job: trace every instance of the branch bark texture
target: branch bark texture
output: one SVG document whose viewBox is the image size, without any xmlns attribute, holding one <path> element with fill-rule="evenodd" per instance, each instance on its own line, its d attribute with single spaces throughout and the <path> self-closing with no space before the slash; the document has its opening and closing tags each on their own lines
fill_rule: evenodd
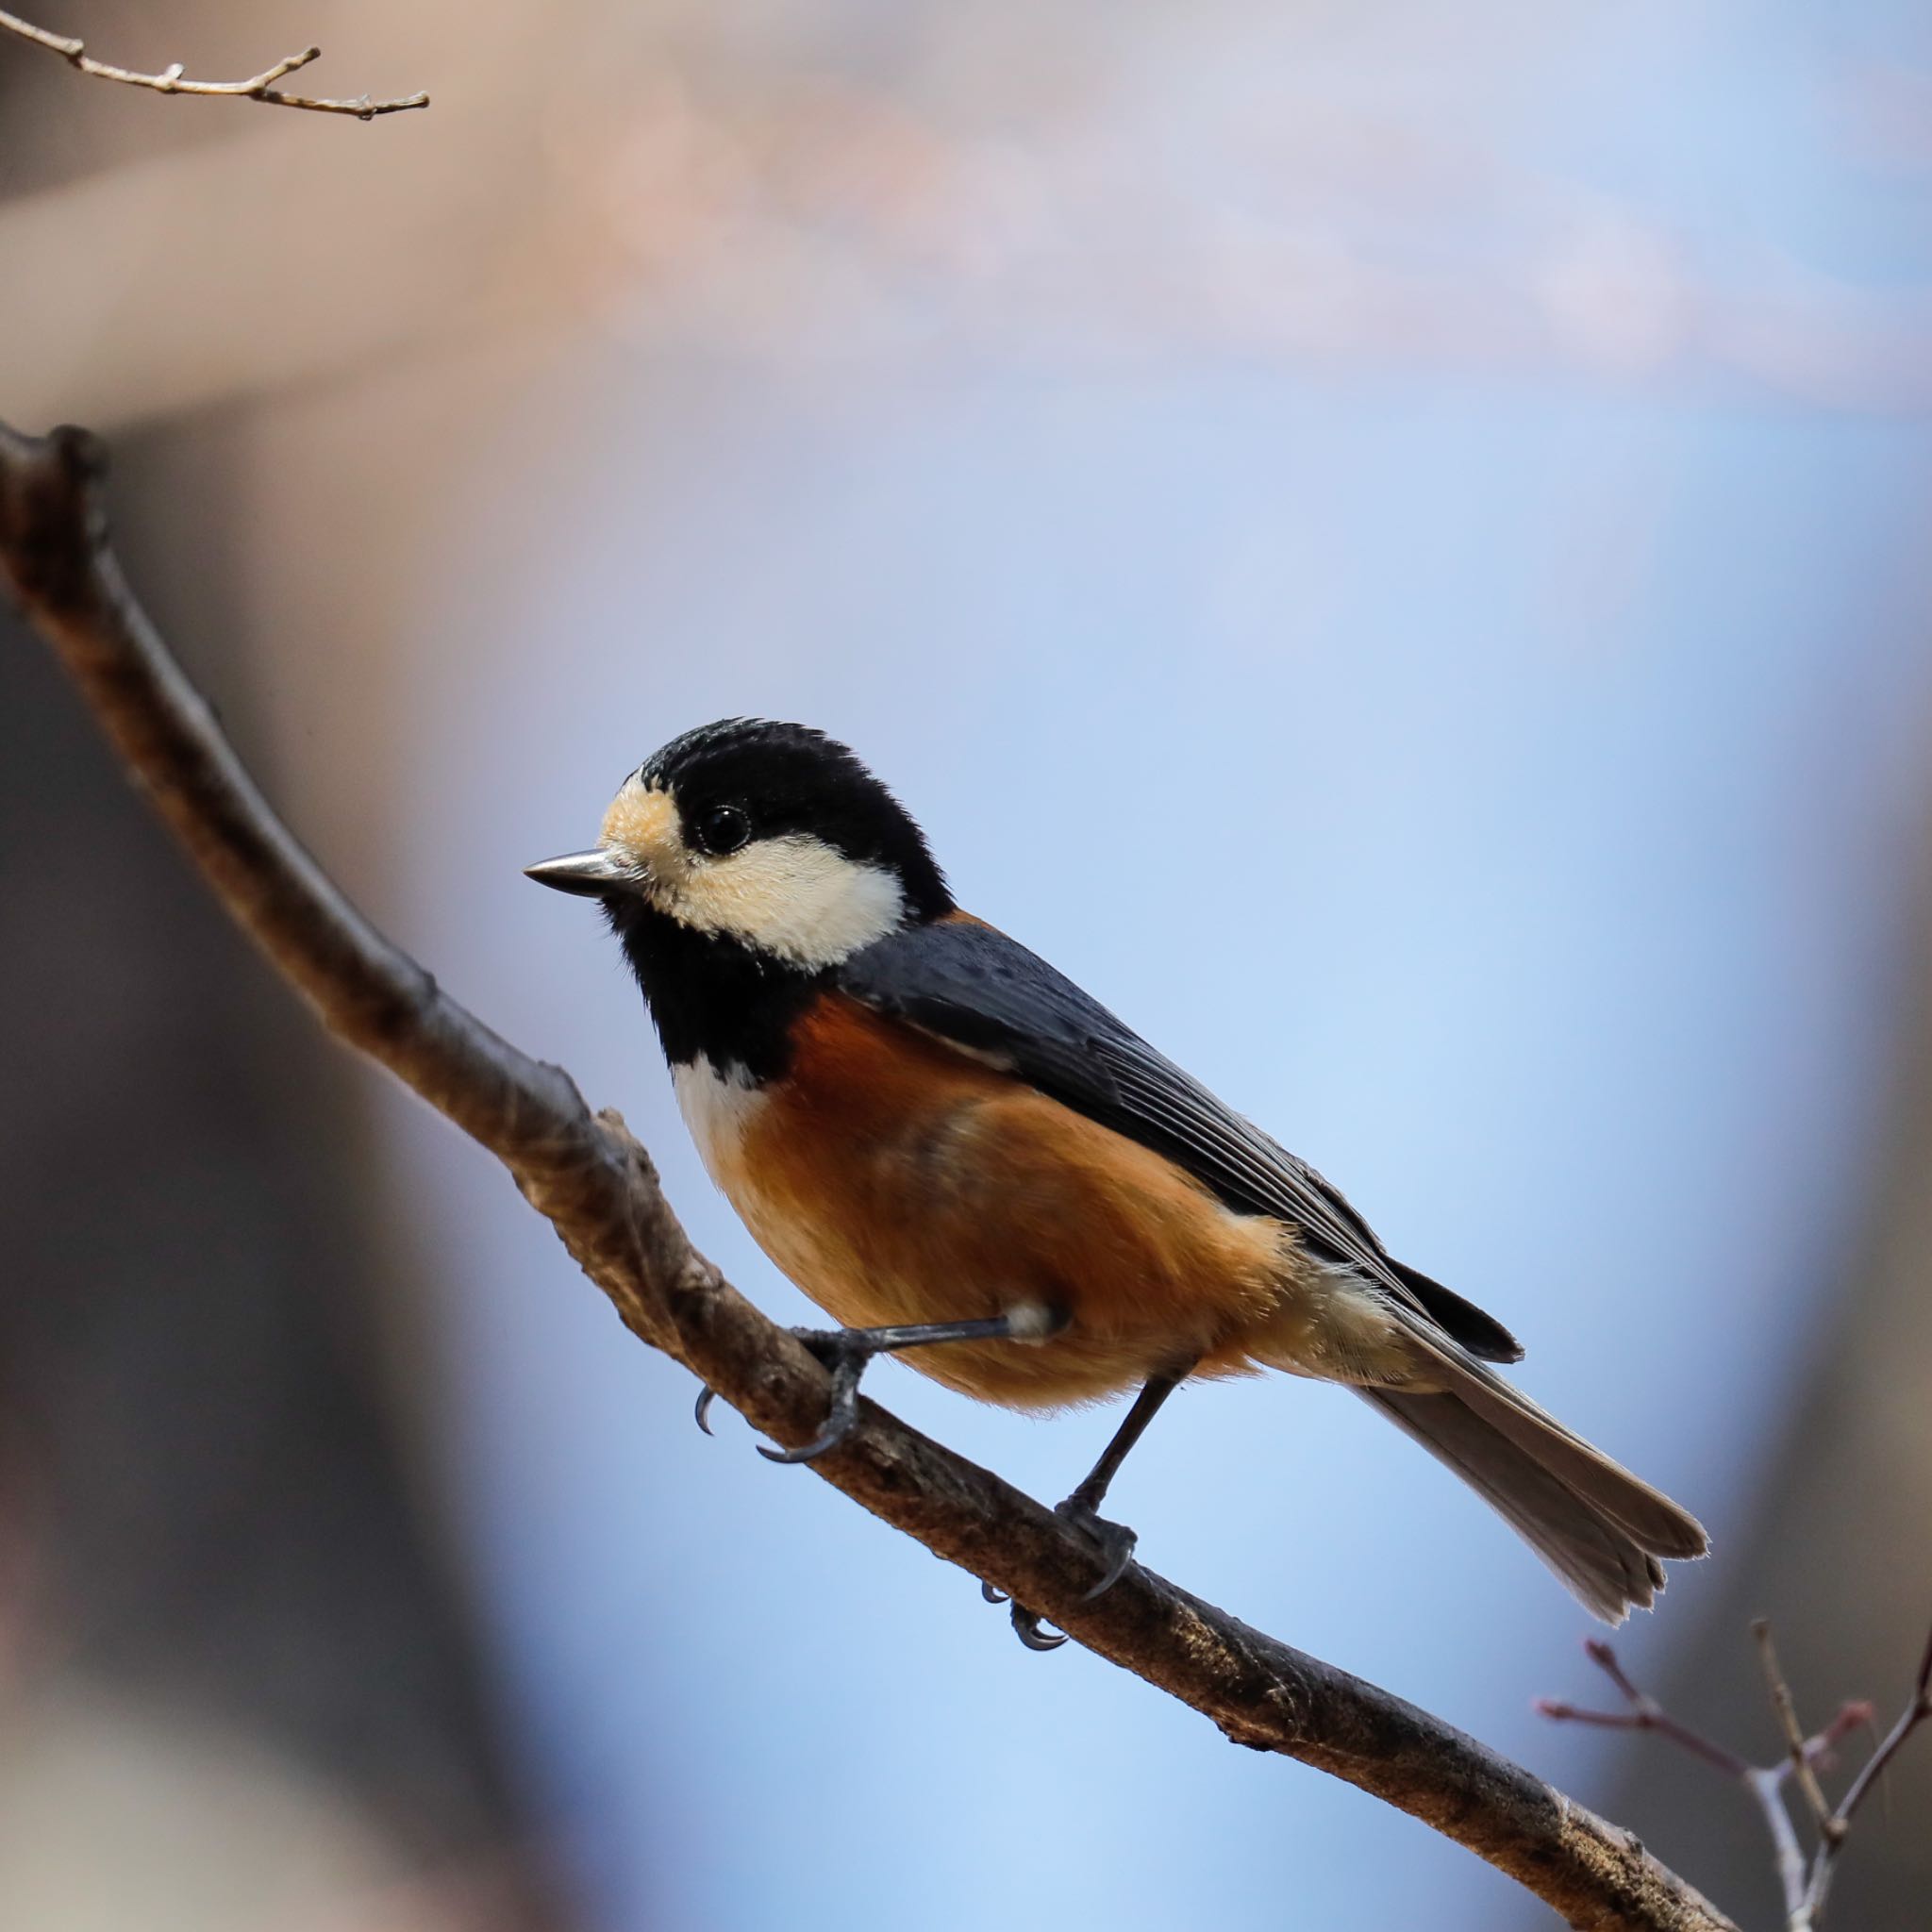
<svg viewBox="0 0 1932 1932">
<path fill-rule="evenodd" d="M 830 1390 L 826 1374 L 803 1346 L 740 1295 L 689 1241 L 667 1204 L 649 1157 L 613 1112 L 593 1113 L 565 1072 L 527 1057 L 441 991 L 431 975 L 364 920 L 273 811 L 127 587 L 106 537 L 100 444 L 76 428 L 32 440 L 0 425 L 0 578 L 64 665 L 119 756 L 225 905 L 333 1032 L 380 1063 L 498 1158 L 634 1334 L 689 1367 L 775 1441 L 797 1447 L 818 1433 Z M 1347 1781 L 1466 1846 L 1589 1932 L 1737 1932 L 1733 1923 L 1620 1830 L 1517 1765 L 1395 1695 L 1257 1631 L 1139 1565 L 1096 1602 L 1082 1599 L 1098 1574 L 1093 1553 L 1047 1508 L 861 1398 L 859 1424 L 840 1447 L 810 1465 L 817 1474 L 941 1557 L 1036 1609 L 1088 1648 L 1204 1714 L 1236 1743 L 1286 1756 Z"/>
</svg>

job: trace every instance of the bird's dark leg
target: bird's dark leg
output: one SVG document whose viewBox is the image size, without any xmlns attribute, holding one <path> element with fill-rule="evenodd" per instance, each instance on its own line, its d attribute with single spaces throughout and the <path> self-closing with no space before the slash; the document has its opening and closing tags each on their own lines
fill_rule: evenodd
<svg viewBox="0 0 1932 1932">
<path fill-rule="evenodd" d="M 1057 1330 L 1042 1326 L 1037 1312 L 1018 1321 L 1010 1315 L 946 1323 L 826 1330 L 794 1329 L 791 1332 L 830 1371 L 834 1389 L 825 1424 L 817 1439 L 796 1449 L 781 1450 L 761 1446 L 758 1453 L 778 1463 L 807 1462 L 838 1445 L 856 1423 L 858 1386 L 866 1367 L 877 1355 L 938 1343 L 998 1340 L 1041 1341 Z M 695 1421 L 708 1434 L 708 1413 L 714 1392 L 707 1387 L 696 1399 Z"/>
<path fill-rule="evenodd" d="M 1087 1477 L 1056 1508 L 1056 1515 L 1088 1534 L 1108 1564 L 1100 1579 L 1086 1593 L 1084 1600 L 1092 1601 L 1113 1587 L 1128 1568 L 1138 1541 L 1134 1530 L 1101 1517 L 1097 1511 L 1121 1466 L 1163 1404 L 1192 1370 L 1192 1362 L 1150 1376 Z M 1039 1615 L 1014 1603 L 1010 1615 L 1017 1635 L 1029 1649 L 1051 1651 L 1066 1641 L 1065 1636 L 1044 1634 Z M 1005 1600 L 990 1586 L 983 1586 L 983 1592 L 991 1603 Z"/>
</svg>

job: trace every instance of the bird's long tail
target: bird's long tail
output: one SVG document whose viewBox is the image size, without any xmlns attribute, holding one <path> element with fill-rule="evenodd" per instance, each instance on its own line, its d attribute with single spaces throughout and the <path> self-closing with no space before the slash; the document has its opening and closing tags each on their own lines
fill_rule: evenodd
<svg viewBox="0 0 1932 1932">
<path fill-rule="evenodd" d="M 1662 1560 L 1700 1557 L 1709 1547 L 1705 1530 L 1688 1512 L 1571 1431 L 1489 1369 L 1416 1323 L 1410 1332 L 1429 1357 L 1430 1393 L 1388 1387 L 1359 1387 L 1357 1391 L 1473 1487 L 1523 1536 L 1539 1557 L 1592 1613 L 1612 1625 L 1623 1622 L 1632 1607 L 1648 1607 L 1665 1581 Z"/>
</svg>

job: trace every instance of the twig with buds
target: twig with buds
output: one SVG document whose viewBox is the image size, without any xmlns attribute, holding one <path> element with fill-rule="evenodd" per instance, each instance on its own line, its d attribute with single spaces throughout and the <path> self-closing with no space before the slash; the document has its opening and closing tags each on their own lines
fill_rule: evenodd
<svg viewBox="0 0 1932 1932">
<path fill-rule="evenodd" d="M 1908 1704 L 1834 1807 L 1825 1796 L 1817 1774 L 1831 1767 L 1837 1747 L 1852 1731 L 1874 1724 L 1875 1708 L 1870 1702 L 1847 1702 L 1822 1730 L 1806 1736 L 1797 1717 L 1794 1700 L 1778 1662 L 1768 1620 L 1752 1624 L 1774 1710 L 1785 1738 L 1787 1754 L 1774 1764 L 1758 1765 L 1682 1723 L 1629 1678 L 1607 1641 L 1587 1641 L 1585 1652 L 1616 1688 L 1627 1707 L 1617 1711 L 1586 1708 L 1557 1700 L 1538 1699 L 1535 1707 L 1547 1718 L 1605 1727 L 1655 1732 L 1744 1787 L 1760 1807 L 1772 1839 L 1785 1903 L 1788 1932 L 1816 1932 L 1854 1815 L 1870 1790 L 1915 1728 L 1932 1715 L 1932 1638 L 1928 1638 Z M 1807 1860 L 1789 1807 L 1786 1789 L 1797 1785 L 1815 1829 L 1818 1843 Z"/>
<path fill-rule="evenodd" d="M 142 73 L 104 62 L 88 54 L 83 41 L 55 33 L 0 10 L 0 29 L 58 55 L 80 72 L 103 79 L 167 94 L 244 98 L 281 107 L 318 112 L 351 115 L 366 122 L 378 116 L 428 107 L 427 92 L 384 100 L 373 100 L 367 93 L 352 99 L 310 97 L 284 92 L 275 84 L 321 58 L 321 49 L 315 45 L 281 59 L 249 79 L 226 82 L 188 80 L 182 63 L 176 62 L 157 73 Z"/>
</svg>

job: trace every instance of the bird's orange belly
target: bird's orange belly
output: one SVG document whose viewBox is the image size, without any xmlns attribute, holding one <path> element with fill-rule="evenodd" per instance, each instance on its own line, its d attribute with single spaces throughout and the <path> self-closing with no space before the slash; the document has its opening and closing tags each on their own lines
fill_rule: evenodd
<svg viewBox="0 0 1932 1932">
<path fill-rule="evenodd" d="M 708 1168 L 766 1253 L 817 1305 L 844 1325 L 946 1322 L 1033 1309 L 1064 1318 L 1064 1326 L 1045 1341 L 941 1344 L 908 1353 L 911 1365 L 963 1392 L 1016 1407 L 1048 1407 L 1107 1396 L 1164 1367 L 1198 1360 L 1203 1374 L 1241 1372 L 1264 1333 L 1275 1357 L 1312 1274 L 1280 1223 L 1234 1213 L 1175 1165 L 991 1068 L 984 1068 L 843 1000 L 827 999 L 801 1023 L 789 1075 L 758 1091 L 727 1087 L 702 1065 L 679 1072 L 679 1096 Z"/>
</svg>

